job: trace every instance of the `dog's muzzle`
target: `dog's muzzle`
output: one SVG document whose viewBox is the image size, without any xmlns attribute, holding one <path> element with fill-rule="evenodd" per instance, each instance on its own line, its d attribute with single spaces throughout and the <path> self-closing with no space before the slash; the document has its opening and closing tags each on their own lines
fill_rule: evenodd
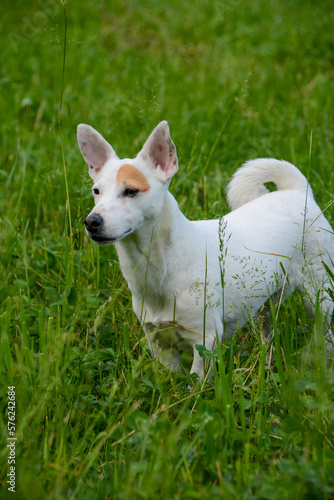
<svg viewBox="0 0 334 500">
<path fill-rule="evenodd" d="M 93 212 L 88 216 L 84 222 L 87 234 L 94 242 L 100 245 L 110 245 L 121 239 L 126 236 L 132 232 L 132 228 L 128 229 L 119 235 L 112 236 L 105 234 L 104 221 L 102 216 L 98 214 Z"/>
<path fill-rule="evenodd" d="M 102 227 L 103 219 L 99 214 L 95 213 L 91 213 L 86 219 L 84 223 L 85 223 L 85 227 L 86 229 L 91 235 L 95 235 L 100 231 Z"/>
</svg>

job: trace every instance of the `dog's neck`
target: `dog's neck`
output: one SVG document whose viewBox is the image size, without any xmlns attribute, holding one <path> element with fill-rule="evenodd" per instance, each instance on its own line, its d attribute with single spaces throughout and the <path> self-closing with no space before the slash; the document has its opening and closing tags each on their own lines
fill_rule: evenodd
<svg viewBox="0 0 334 500">
<path fill-rule="evenodd" d="M 178 263 L 178 257 L 191 248 L 191 232 L 190 223 L 179 209 L 176 200 L 168 190 L 165 195 L 162 210 L 154 220 L 147 221 L 134 233 L 118 242 L 116 246 L 122 271 L 133 294 L 138 294 L 150 292 L 158 294 L 164 287 L 165 280 L 168 275 L 168 269 L 173 265 L 174 273 Z M 183 251 L 182 247 L 185 243 L 187 247 Z"/>
</svg>

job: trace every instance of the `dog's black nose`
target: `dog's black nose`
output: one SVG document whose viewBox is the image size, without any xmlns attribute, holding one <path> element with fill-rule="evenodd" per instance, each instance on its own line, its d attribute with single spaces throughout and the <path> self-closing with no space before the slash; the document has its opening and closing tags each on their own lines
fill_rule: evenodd
<svg viewBox="0 0 334 500">
<path fill-rule="evenodd" d="M 85 222 L 85 226 L 87 230 L 91 233 L 95 233 L 99 230 L 101 225 L 102 225 L 103 219 L 100 215 L 96 213 L 92 213 L 86 218 Z"/>
</svg>

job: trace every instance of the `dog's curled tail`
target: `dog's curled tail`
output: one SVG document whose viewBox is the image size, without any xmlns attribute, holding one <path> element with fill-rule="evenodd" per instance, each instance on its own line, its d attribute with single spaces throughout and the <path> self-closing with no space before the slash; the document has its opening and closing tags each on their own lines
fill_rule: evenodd
<svg viewBox="0 0 334 500">
<path fill-rule="evenodd" d="M 272 182 L 277 186 L 278 190 L 296 190 L 304 193 L 313 198 L 312 191 L 305 176 L 293 165 L 285 161 L 263 158 L 249 161 L 239 168 L 233 176 L 228 188 L 227 196 L 229 204 L 233 210 L 269 192 L 263 183 Z"/>
</svg>

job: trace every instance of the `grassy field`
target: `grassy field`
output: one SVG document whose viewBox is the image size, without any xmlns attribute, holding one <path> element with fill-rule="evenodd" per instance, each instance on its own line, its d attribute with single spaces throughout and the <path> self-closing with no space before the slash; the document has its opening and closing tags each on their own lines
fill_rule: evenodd
<svg viewBox="0 0 334 500">
<path fill-rule="evenodd" d="M 189 373 L 189 359 L 184 359 L 184 370 L 172 376 L 151 357 L 140 326 L 131 308 L 131 296 L 122 278 L 114 248 L 99 248 L 86 239 L 83 222 L 93 203 L 88 172 L 76 143 L 76 127 L 79 122 L 89 123 L 104 134 L 122 158 L 135 156 L 155 124 L 167 118 L 178 152 L 180 169 L 170 188 L 189 219 L 216 217 L 228 212 L 225 189 L 234 170 L 249 158 L 268 156 L 291 161 L 308 175 L 318 204 L 324 209 L 334 199 L 334 9 L 332 1 L 276 0 L 150 1 L 68 1 L 64 7 L 60 1 L 30 2 L 2 0 L 0 8 L 0 106 L 1 116 L 0 181 L 1 260 L 0 361 L 1 398 L 0 497 L 23 499 L 244 499 L 334 499 L 334 381 L 333 360 L 325 360 L 320 318 L 307 318 L 298 295 L 293 295 L 282 306 L 274 323 L 276 342 L 272 365 L 267 368 L 265 347 L 260 344 L 260 326 L 252 322 L 214 353 L 216 360 L 214 385 L 201 386 Z M 10 458 L 15 459 L 15 493 L 9 490 Z M 324 213 L 334 227 L 334 205 Z M 16 441 L 7 440 L 14 423 Z M 190 394 L 186 386 L 195 383 L 195 390 Z"/>
</svg>

